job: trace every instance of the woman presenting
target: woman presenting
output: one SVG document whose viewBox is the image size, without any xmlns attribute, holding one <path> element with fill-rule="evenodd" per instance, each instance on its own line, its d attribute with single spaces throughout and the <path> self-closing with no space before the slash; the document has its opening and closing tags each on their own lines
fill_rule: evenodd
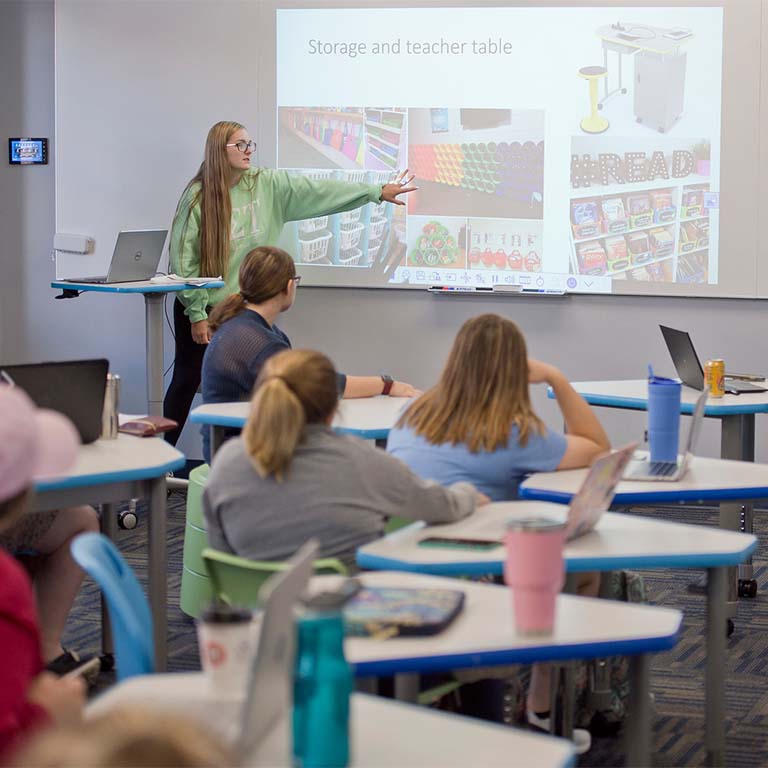
<svg viewBox="0 0 768 768">
<path fill-rule="evenodd" d="M 397 196 L 414 190 L 406 169 L 393 183 L 382 185 L 315 180 L 290 176 L 286 172 L 250 167 L 250 161 L 255 145 L 244 126 L 236 122 L 222 121 L 212 127 L 207 136 L 204 159 L 197 174 L 187 186 L 177 206 L 171 231 L 170 256 L 172 271 L 183 277 L 222 276 L 226 284 L 220 289 L 179 292 L 174 303 L 175 353 L 174 374 L 164 400 L 164 414 L 178 423 L 178 428 L 167 433 L 167 440 L 175 445 L 182 430 L 200 381 L 203 355 L 210 336 L 207 317 L 210 309 L 226 297 L 239 291 L 238 272 L 243 256 L 258 246 L 276 244 L 285 222 L 328 215 L 357 208 L 368 203 L 388 202 L 403 205 Z"/>
</svg>

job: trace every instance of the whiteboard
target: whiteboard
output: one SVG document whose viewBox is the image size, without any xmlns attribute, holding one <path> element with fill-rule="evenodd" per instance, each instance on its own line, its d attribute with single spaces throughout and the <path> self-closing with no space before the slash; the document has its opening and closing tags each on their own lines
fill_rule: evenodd
<svg viewBox="0 0 768 768">
<path fill-rule="evenodd" d="M 111 2 L 107 4 L 56 0 L 56 185 L 57 231 L 95 236 L 96 254 L 58 256 L 57 277 L 105 271 L 119 229 L 169 227 L 180 192 L 198 168 L 207 129 L 219 119 L 234 119 L 247 125 L 259 144 L 257 163 L 270 167 L 291 163 L 278 155 L 280 116 L 278 108 L 278 55 L 277 13 L 299 13 L 297 6 L 310 7 L 306 15 L 328 7 L 329 3 L 305 2 Z M 764 267 L 758 275 L 759 255 L 764 236 L 759 227 L 765 162 L 759 103 L 766 85 L 760 81 L 764 0 L 740 0 L 723 4 L 721 152 L 718 159 L 720 182 L 717 284 L 609 280 L 614 293 L 707 296 L 768 296 L 768 276 Z M 362 121 L 379 122 L 369 111 L 379 107 L 407 110 L 417 102 L 405 98 L 407 78 L 395 71 L 377 94 L 378 106 L 358 97 L 343 105 L 326 102 L 321 88 L 316 98 L 292 106 L 363 108 Z M 450 130 L 472 124 L 472 115 L 449 114 L 444 132 L 446 96 L 420 103 L 410 118 L 450 144 L 462 144 Z M 301 273 L 310 284 L 383 287 L 380 279 L 368 279 L 364 255 L 356 269 L 317 269 L 302 263 Z M 621 18 L 626 5 L 648 12 L 661 7 L 718 8 L 722 2 L 656 2 L 637 0 L 630 4 L 593 2 L 554 2 L 549 5 L 570 11 L 584 5 L 604 11 L 607 19 Z M 563 86 L 563 96 L 588 112 L 588 84 L 574 73 Z M 541 221 L 568 215 L 564 206 L 552 207 L 545 192 L 541 219 L 519 233 L 521 238 L 534 236 Z M 412 2 L 388 3 L 389 10 L 433 10 L 442 6 L 462 7 L 458 2 Z M 282 242 L 301 261 L 300 242 L 308 233 L 288 224 Z M 555 261 L 573 261 L 573 241 L 552 245 Z M 611 137 L 574 135 L 574 145 L 591 141 L 612 153 Z M 534 130 L 536 121 L 513 110 L 514 127 Z M 339 238 L 343 222 L 332 217 L 326 231 Z M 493 127 L 475 123 L 471 130 L 486 131 L 486 144 L 493 142 Z M 357 64 L 346 69 L 352 90 L 359 81 Z M 697 89 L 686 93 L 686 99 L 706 102 L 707 94 Z M 469 95 L 465 107 L 479 109 L 500 105 L 473 101 Z M 598 37 L 591 42 L 595 65 L 602 59 Z M 393 243 L 398 223 L 390 217 L 385 224 Z M 532 2 L 496 9 L 524 13 Z M 427 212 L 416 231 L 420 236 L 434 217 Z M 465 259 L 469 259 L 472 244 L 466 242 L 473 228 L 463 233 Z M 362 214 L 366 232 L 376 215 L 370 210 Z M 348 39 L 349 29 L 337 24 L 337 39 Z M 553 149 L 567 164 L 570 147 Z M 447 236 L 462 241 L 461 230 L 446 229 Z M 354 169 L 346 166 L 333 173 L 344 178 Z M 415 237 L 406 230 L 406 257 Z M 423 285 L 388 284 L 389 288 L 408 287 L 422 290 Z M 624 74 L 631 77 L 632 65 L 624 56 Z M 491 218 L 476 210 L 472 223 Z M 671 229 L 680 233 L 680 210 Z M 333 3 L 354 9 L 366 3 Z M 688 74 L 698 69 L 689 61 Z"/>
</svg>

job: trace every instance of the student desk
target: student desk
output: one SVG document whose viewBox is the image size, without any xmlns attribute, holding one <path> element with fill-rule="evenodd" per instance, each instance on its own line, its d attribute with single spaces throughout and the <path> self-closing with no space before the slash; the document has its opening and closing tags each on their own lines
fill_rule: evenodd
<svg viewBox="0 0 768 768">
<path fill-rule="evenodd" d="M 705 417 L 716 418 L 721 421 L 721 458 L 753 462 L 755 455 L 755 414 L 768 413 L 768 392 L 736 395 L 726 395 L 722 398 L 708 399 L 704 413 Z M 647 379 L 589 382 L 576 382 L 571 385 L 589 404 L 620 409 L 647 410 Z M 720 505 L 720 526 L 732 530 L 741 529 L 751 533 L 753 529 L 753 508 L 751 503 L 739 504 L 724 502 Z M 681 402 L 681 414 L 691 414 L 700 391 L 682 385 Z M 746 591 L 756 590 L 751 561 L 739 567 L 739 576 L 745 583 Z M 548 397 L 554 398 L 553 391 L 548 389 Z"/>
<path fill-rule="evenodd" d="M 706 711 L 707 746 L 712 762 L 722 763 L 725 738 L 724 664 L 726 640 L 726 602 L 728 566 L 737 565 L 753 552 L 757 545 L 755 536 L 715 528 L 666 522 L 624 514 L 606 513 L 593 531 L 567 544 L 565 550 L 567 572 L 604 571 L 626 568 L 707 568 L 707 622 Z M 563 519 L 568 511 L 562 505 L 531 501 L 492 503 L 457 523 L 429 527 L 416 523 L 358 549 L 357 562 L 361 568 L 397 570 L 454 576 L 471 576 L 502 573 L 505 554 L 503 547 L 487 551 L 422 547 L 417 544 L 421 539 L 433 536 L 500 540 L 504 534 L 506 522 L 513 517 L 538 515 Z"/>
<path fill-rule="evenodd" d="M 396 422 L 403 408 L 410 402 L 410 398 L 378 396 L 369 398 L 341 399 L 331 427 L 339 433 L 353 435 L 363 439 L 375 440 L 378 445 L 385 443 L 390 430 Z M 211 425 L 211 451 L 213 456 L 220 446 L 226 429 L 230 428 L 243 429 L 250 409 L 250 402 L 245 401 L 229 403 L 201 405 L 191 411 L 190 422 Z"/>
<path fill-rule="evenodd" d="M 477 765 L 499 768 L 572 768 L 575 763 L 572 745 L 568 741 L 492 723 L 360 693 L 352 693 L 350 705 L 350 767 L 355 768 L 390 768 L 394 766 L 424 766 L 437 765 L 455 768 Z M 95 699 L 87 708 L 86 718 L 106 714 L 117 707 L 136 706 L 185 714 L 196 719 L 224 737 L 234 738 L 239 721 L 241 700 L 218 700 L 212 697 L 203 673 L 182 673 L 135 677 L 117 685 Z M 292 764 L 286 753 L 289 742 L 289 717 L 271 732 L 246 764 L 266 767 Z"/>
<path fill-rule="evenodd" d="M 189 290 L 198 290 L 223 287 L 225 283 L 221 280 L 212 280 L 204 285 L 189 285 L 182 283 L 156 283 L 149 281 L 104 284 L 78 283 L 66 281 L 56 281 L 51 283 L 52 288 L 73 292 L 75 298 L 79 293 L 92 292 L 130 294 L 140 294 L 144 296 L 145 306 L 146 370 L 147 384 L 148 408 L 149 415 L 162 415 L 164 390 L 163 381 L 164 362 L 163 349 L 163 307 L 166 294 Z"/>
<path fill-rule="evenodd" d="M 104 534 L 113 539 L 118 519 L 111 508 L 112 503 L 132 498 L 148 498 L 148 588 L 150 605 L 153 618 L 156 664 L 158 671 L 166 668 L 167 623 L 166 524 L 166 474 L 183 466 L 185 462 L 185 456 L 160 438 L 141 438 L 119 434 L 116 440 L 100 440 L 80 447 L 74 468 L 60 477 L 37 480 L 29 510 L 38 512 L 84 504 L 102 504 L 102 526 Z"/>
<path fill-rule="evenodd" d="M 631 656 L 633 715 L 628 721 L 630 765 L 648 766 L 650 753 L 649 670 L 647 654 L 669 649 L 676 644 L 682 617 L 680 611 L 562 595 L 558 596 L 556 628 L 551 637 L 523 637 L 515 632 L 509 590 L 504 586 L 454 581 L 426 575 L 382 572 L 363 574 L 359 577 L 365 585 L 423 588 L 454 588 L 465 592 L 464 610 L 446 630 L 435 636 L 388 638 L 350 637 L 345 640 L 345 654 L 358 677 L 408 674 L 542 661 L 589 658 L 625 654 Z M 312 592 L 339 583 L 339 576 L 314 577 L 311 583 Z M 475 758 L 465 764 L 484 764 Z M 405 695 L 417 693 L 414 685 Z"/>
</svg>

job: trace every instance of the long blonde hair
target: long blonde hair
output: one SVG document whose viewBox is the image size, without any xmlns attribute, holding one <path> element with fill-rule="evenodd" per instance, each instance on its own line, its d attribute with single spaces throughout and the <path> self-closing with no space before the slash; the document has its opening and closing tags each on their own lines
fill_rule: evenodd
<svg viewBox="0 0 768 768">
<path fill-rule="evenodd" d="M 336 372 L 330 360 L 323 353 L 307 350 L 287 350 L 269 359 L 260 372 L 251 404 L 250 414 L 242 434 L 246 451 L 258 473 L 263 477 L 272 475 L 279 481 L 283 480 L 302 437 L 305 425 L 326 422 L 336 409 L 338 397 Z"/>
<path fill-rule="evenodd" d="M 220 121 L 213 125 L 208 133 L 205 146 L 204 159 L 196 175 L 189 183 L 188 188 L 197 182 L 201 186 L 190 202 L 190 208 L 199 202 L 201 215 L 200 226 L 200 274 L 206 276 L 226 275 L 229 258 L 231 224 L 230 165 L 227 157 L 226 144 L 235 132 L 245 128 L 240 123 L 233 121 Z"/>
<path fill-rule="evenodd" d="M 457 335 L 438 383 L 414 402 L 399 420 L 398 426 L 408 427 L 434 445 L 465 443 L 471 452 L 490 451 L 507 445 L 513 425 L 517 427 L 519 444 L 524 447 L 532 430 L 542 434 L 545 427 L 532 408 L 529 395 L 527 352 L 524 338 L 516 324 L 495 314 L 485 314 L 466 321 Z"/>
</svg>

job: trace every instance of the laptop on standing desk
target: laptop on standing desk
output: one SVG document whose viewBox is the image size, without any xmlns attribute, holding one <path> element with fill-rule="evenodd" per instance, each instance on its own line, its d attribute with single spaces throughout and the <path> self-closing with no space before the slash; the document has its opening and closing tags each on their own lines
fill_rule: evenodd
<svg viewBox="0 0 768 768">
<path fill-rule="evenodd" d="M 660 328 L 679 378 L 685 385 L 700 391 L 704 389 L 704 372 L 689 333 L 661 325 Z M 725 392 L 729 394 L 754 393 L 768 392 L 767 388 L 731 378 L 726 374 L 724 384 Z"/>
<path fill-rule="evenodd" d="M 708 393 L 705 391 L 698 397 L 690 425 L 686 442 L 686 447 L 682 457 L 672 462 L 652 462 L 648 456 L 642 459 L 633 459 L 627 466 L 623 479 L 628 480 L 651 481 L 676 481 L 681 479 L 686 473 L 695 449 L 701 429 Z"/>
<path fill-rule="evenodd" d="M 99 284 L 108 284 L 149 280 L 156 274 L 168 230 L 138 230 L 136 231 L 121 231 L 118 235 L 107 276 L 93 277 L 68 277 L 64 282 Z"/>
</svg>

